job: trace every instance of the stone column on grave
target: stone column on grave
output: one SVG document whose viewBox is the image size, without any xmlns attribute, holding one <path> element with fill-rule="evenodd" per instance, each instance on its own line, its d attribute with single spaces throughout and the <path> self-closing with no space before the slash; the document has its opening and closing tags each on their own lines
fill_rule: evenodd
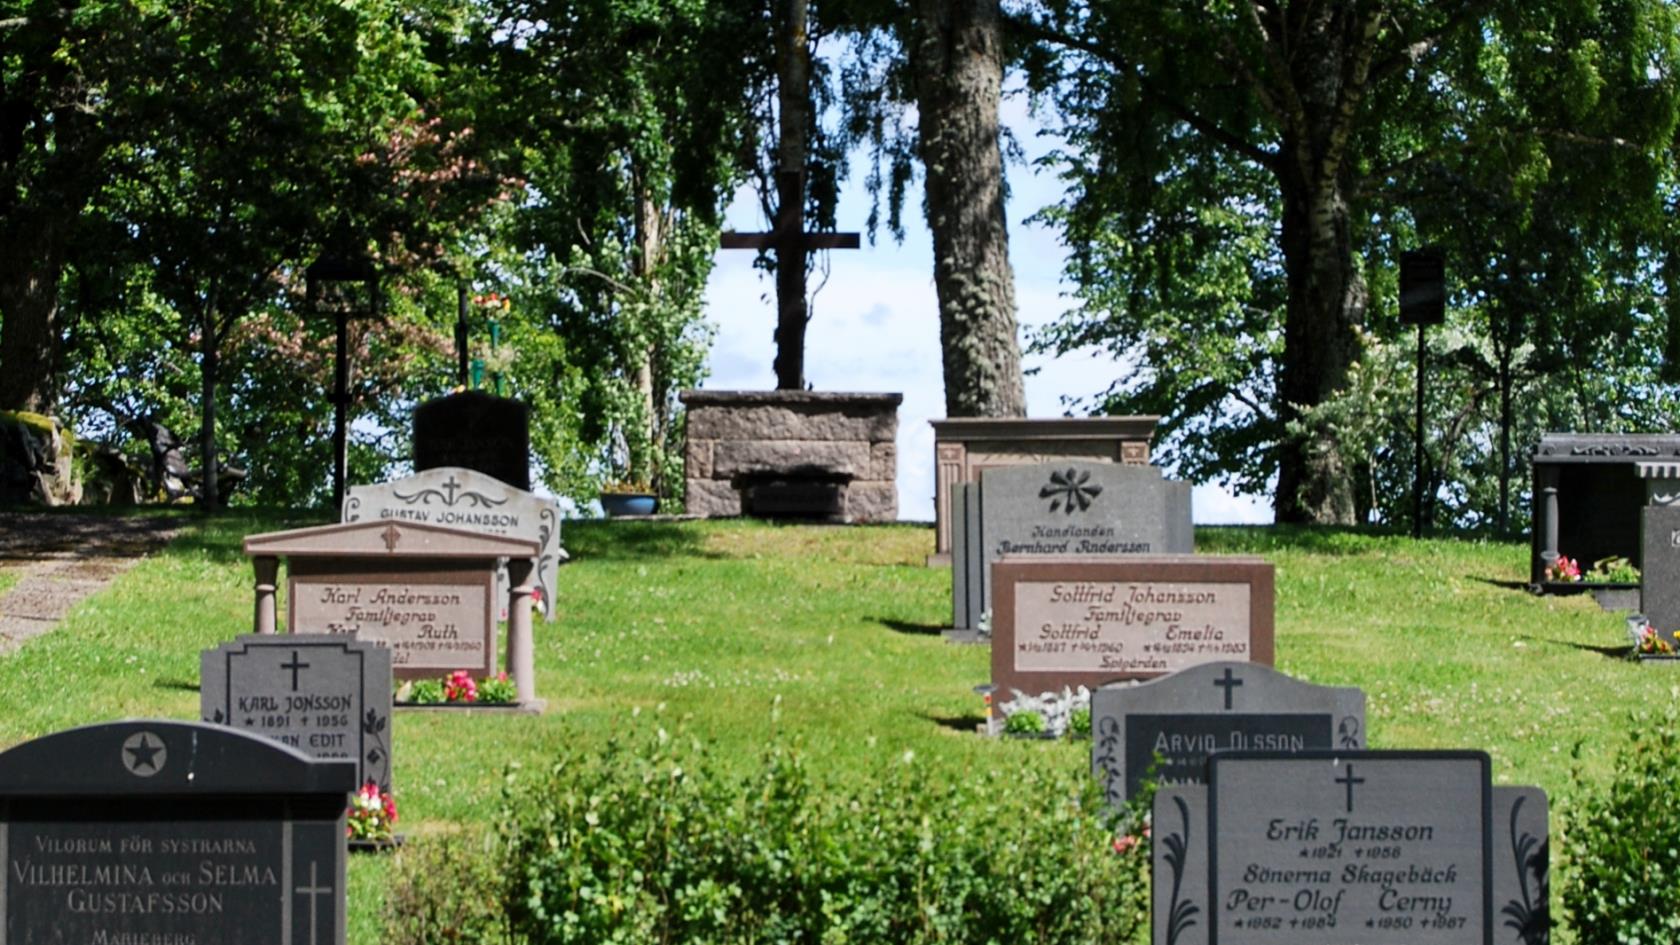
<svg viewBox="0 0 1680 945">
<path fill-rule="evenodd" d="M 277 632 L 276 617 L 276 596 L 279 561 L 275 556 L 257 556 L 253 558 L 255 599 L 254 632 L 258 634 L 273 634 Z"/>
<path fill-rule="evenodd" d="M 1544 540 L 1541 553 L 1542 573 L 1557 561 L 1560 553 L 1558 547 L 1559 539 L 1558 472 L 1555 466 L 1547 466 L 1540 472 L 1542 501 L 1541 506 Z"/>
<path fill-rule="evenodd" d="M 531 612 L 533 605 L 535 563 L 532 559 L 510 558 L 507 564 L 510 589 L 508 603 L 508 633 L 506 665 L 516 684 L 518 701 L 522 705 L 533 705 L 536 700 Z M 548 606 L 555 607 L 557 602 L 550 601 Z"/>
</svg>

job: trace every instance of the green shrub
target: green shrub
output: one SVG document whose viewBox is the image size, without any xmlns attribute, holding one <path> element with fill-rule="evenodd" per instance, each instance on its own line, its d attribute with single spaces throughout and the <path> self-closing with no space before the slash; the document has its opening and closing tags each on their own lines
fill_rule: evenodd
<svg viewBox="0 0 1680 945">
<path fill-rule="evenodd" d="M 503 912 L 507 883 L 499 868 L 500 841 L 491 834 L 473 841 L 452 835 L 415 840 L 396 851 L 392 880 L 384 905 L 385 945 L 418 945 L 443 942 L 499 945 L 513 941 Z"/>
<path fill-rule="evenodd" d="M 1070 738 L 1087 738 L 1091 737 L 1092 723 L 1091 710 L 1089 706 L 1082 706 L 1073 710 L 1069 716 L 1067 731 Z"/>
<path fill-rule="evenodd" d="M 1680 940 L 1680 811 L 1675 792 L 1680 777 L 1680 718 L 1672 708 L 1633 719 L 1632 735 L 1627 746 L 1617 755 L 1612 783 L 1595 793 L 1575 776 L 1571 794 L 1576 800 L 1566 809 L 1564 836 L 1568 837 L 1569 865 L 1562 899 L 1582 945 L 1669 945 Z"/>
<path fill-rule="evenodd" d="M 508 678 L 505 672 L 491 677 L 486 677 L 478 681 L 477 686 L 479 701 L 487 703 L 512 703 L 517 701 L 518 697 L 516 683 Z"/>
<path fill-rule="evenodd" d="M 1008 734 L 1015 735 L 1034 735 L 1044 733 L 1046 725 L 1044 718 L 1037 710 L 1023 709 L 1007 716 L 1003 730 Z"/>
<path fill-rule="evenodd" d="M 399 688 L 397 701 L 404 701 L 415 704 L 443 704 L 445 700 L 443 679 L 417 679 Z"/>
<path fill-rule="evenodd" d="M 511 779 L 501 820 L 496 874 L 507 878 L 499 894 L 515 941 L 532 943 L 937 942 L 1124 942 L 1148 925 L 1148 851 L 1119 854 L 1095 784 L 1083 769 L 1045 773 L 1011 755 L 1011 770 L 982 772 L 950 784 L 928 776 L 910 753 L 878 759 L 875 770 L 848 796 L 811 781 L 796 745 L 773 742 L 756 772 L 738 780 L 713 775 L 701 744 L 658 728 L 633 749 L 616 740 L 598 757 L 560 759 L 541 777 Z M 425 909 L 425 896 L 410 886 L 391 896 L 399 912 L 390 921 L 422 927 L 399 910 Z M 424 881 L 449 885 L 442 866 Z"/>
</svg>

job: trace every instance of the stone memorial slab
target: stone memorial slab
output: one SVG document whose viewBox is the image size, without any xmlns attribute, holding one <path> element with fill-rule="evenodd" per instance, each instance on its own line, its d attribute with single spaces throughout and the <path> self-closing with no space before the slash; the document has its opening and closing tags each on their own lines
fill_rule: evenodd
<svg viewBox="0 0 1680 945">
<path fill-rule="evenodd" d="M 969 629 L 991 609 L 994 595 L 991 565 L 1004 556 L 1073 558 L 1137 554 L 1188 554 L 1194 551 L 1190 484 L 1165 479 L 1157 467 L 1095 462 L 1067 462 L 1050 465 L 1024 465 L 984 470 L 979 479 L 978 519 L 971 517 L 965 503 L 963 520 L 955 526 L 964 531 L 965 561 L 953 557 L 953 628 Z M 956 585 L 958 569 L 963 569 L 965 603 L 957 603 Z M 964 614 L 970 623 L 957 625 Z"/>
<path fill-rule="evenodd" d="M 356 772 L 351 762 L 315 759 L 268 739 L 212 724 L 140 719 L 61 731 L 0 752 L 0 941 L 6 945 L 280 943 L 284 945 L 344 945 L 346 886 L 345 808 Z"/>
<path fill-rule="evenodd" d="M 1270 665 L 1273 661 L 1274 574 L 1272 565 L 1257 557 L 1180 555 L 1176 556 L 1120 556 L 1087 559 L 1006 557 L 992 567 L 997 589 L 991 652 L 994 715 L 1016 690 L 1030 694 L 1083 685 L 1091 689 L 1116 680 L 1153 678 L 1203 663 L 1231 660 Z"/>
<path fill-rule="evenodd" d="M 935 456 L 935 516 L 936 548 L 929 564 L 947 564 L 952 553 L 952 528 L 957 515 L 957 487 L 976 481 L 984 470 L 997 467 L 1061 462 L 1067 459 L 1147 465 L 1149 458 L 1149 443 L 1159 418 L 1154 416 L 1121 416 L 1117 417 L 1049 418 L 949 418 L 929 420 L 934 432 Z"/>
<path fill-rule="evenodd" d="M 1118 806 L 1137 793 L 1152 770 L 1159 785 L 1200 782 L 1208 755 L 1217 750 L 1264 750 L 1297 751 L 1309 749 L 1359 750 L 1365 747 L 1365 696 L 1359 688 L 1316 685 L 1296 680 L 1265 665 L 1220 660 L 1195 666 L 1138 685 L 1104 686 L 1091 694 L 1093 768 L 1111 805 Z M 1161 756 L 1161 768 L 1154 768 L 1156 754 Z"/>
<path fill-rule="evenodd" d="M 1541 945 L 1549 936 L 1547 807 L 1544 793 L 1534 788 L 1494 788 L 1487 754 L 1477 751 L 1299 751 L 1214 753 L 1207 762 L 1207 783 L 1163 787 L 1154 798 L 1153 822 L 1153 945 Z"/>
<path fill-rule="evenodd" d="M 1675 643 L 1680 627 L 1680 505 L 1651 505 L 1642 510 L 1642 529 L 1641 610 L 1652 627 Z"/>
<path fill-rule="evenodd" d="M 535 580 L 548 604 L 548 620 L 556 619 L 557 567 L 566 556 L 561 544 L 561 518 L 558 504 L 471 469 L 460 467 L 441 467 L 389 482 L 350 487 L 340 516 L 343 522 L 392 519 L 447 526 L 534 540 L 539 544 Z M 505 598 L 507 586 L 505 567 L 498 570 L 498 599 Z"/>
<path fill-rule="evenodd" d="M 399 679 L 435 677 L 460 669 L 481 677 L 495 673 L 496 610 L 493 591 L 496 561 L 507 559 L 511 577 L 507 667 L 518 685 L 520 704 L 535 704 L 533 655 L 530 641 L 531 582 L 538 546 L 535 541 L 388 518 L 247 536 L 243 545 L 256 570 L 256 633 L 273 633 L 276 629 L 275 590 L 279 558 L 287 558 L 288 629 L 295 633 L 343 633 L 389 647 L 394 674 Z"/>
<path fill-rule="evenodd" d="M 349 759 L 357 764 L 357 785 L 372 781 L 388 793 L 391 789 L 391 726 L 393 681 L 390 649 L 342 635 L 294 634 L 250 634 L 201 653 L 201 716 L 204 722 L 226 725 L 273 739 L 316 758 Z"/>
<path fill-rule="evenodd" d="M 461 467 L 476 470 L 521 490 L 529 491 L 529 407 L 519 401 L 495 396 L 479 391 L 464 391 L 428 401 L 416 408 L 413 420 L 413 464 L 417 471 L 446 467 Z"/>
</svg>

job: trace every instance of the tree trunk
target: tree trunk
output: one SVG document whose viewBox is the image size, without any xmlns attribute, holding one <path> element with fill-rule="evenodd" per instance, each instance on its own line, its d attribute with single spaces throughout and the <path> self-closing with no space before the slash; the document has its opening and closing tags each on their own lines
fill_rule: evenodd
<svg viewBox="0 0 1680 945">
<path fill-rule="evenodd" d="M 629 442 L 630 475 L 634 481 L 646 481 L 658 488 L 652 481 L 658 465 L 651 461 L 660 444 L 662 404 L 656 396 L 657 340 L 650 326 L 638 339 L 640 347 L 632 353 L 636 388 L 643 413 L 640 435 L 645 440 L 640 444 Z M 633 264 L 633 271 L 648 308 L 656 305 L 659 288 L 657 273 L 664 249 L 665 223 L 661 210 L 638 181 L 638 198 L 635 236 L 637 251 Z"/>
<path fill-rule="evenodd" d="M 219 370 L 218 343 L 213 305 L 205 305 L 201 327 L 201 487 L 200 494 L 201 510 L 206 514 L 214 513 L 218 506 L 218 478 L 215 430 L 215 394 Z"/>
<path fill-rule="evenodd" d="M 935 283 L 939 306 L 947 416 L 1024 416 L 1025 402 L 1004 201 L 998 114 L 1002 69 L 998 0 L 918 0 L 915 9 L 915 67 L 921 155 L 925 171 L 925 213 L 933 239 Z"/>
<path fill-rule="evenodd" d="M 1279 412 L 1286 424 L 1300 422 L 1342 388 L 1359 352 L 1355 327 L 1364 320 L 1368 292 L 1354 261 L 1347 205 L 1338 181 L 1286 180 L 1283 190 L 1282 242 L 1288 275 L 1288 297 L 1279 390 Z M 1273 510 L 1278 522 L 1348 525 L 1357 522 L 1351 471 L 1333 430 L 1309 420 L 1305 429 L 1284 431 L 1279 446 L 1279 472 Z"/>
<path fill-rule="evenodd" d="M 58 286 L 63 267 L 64 222 L 50 213 L 32 223 L 8 219 L 9 232 L 0 238 L 0 308 L 0 409 L 52 414 L 57 398 L 56 370 L 60 344 Z"/>
</svg>

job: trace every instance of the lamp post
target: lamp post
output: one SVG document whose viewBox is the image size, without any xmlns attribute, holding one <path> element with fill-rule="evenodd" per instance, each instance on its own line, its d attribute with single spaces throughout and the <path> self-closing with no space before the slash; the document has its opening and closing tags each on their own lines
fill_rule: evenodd
<svg viewBox="0 0 1680 945">
<path fill-rule="evenodd" d="M 305 270 L 306 292 L 311 312 L 321 314 L 329 311 L 334 315 L 336 324 L 336 347 L 333 391 L 331 397 L 335 410 L 333 442 L 333 501 L 335 510 L 342 507 L 347 465 L 348 346 L 347 329 L 350 318 L 378 317 L 382 308 L 378 284 L 378 271 L 367 258 L 323 254 Z M 359 299 L 356 289 L 359 285 L 361 290 Z"/>
</svg>

